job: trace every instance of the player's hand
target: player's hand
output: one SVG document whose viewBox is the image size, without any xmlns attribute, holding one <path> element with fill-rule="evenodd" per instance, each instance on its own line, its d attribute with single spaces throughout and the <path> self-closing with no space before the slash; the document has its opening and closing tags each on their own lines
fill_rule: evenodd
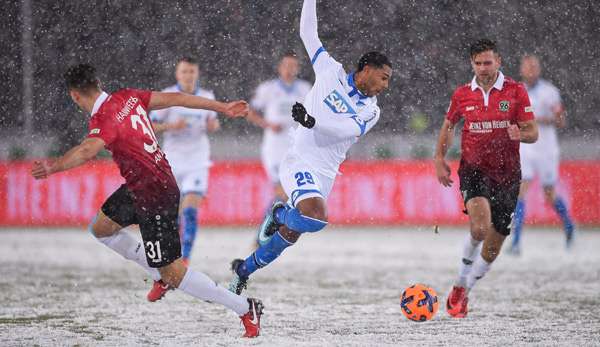
<svg viewBox="0 0 600 347">
<path fill-rule="evenodd" d="M 514 141 L 520 141 L 521 139 L 520 128 L 515 124 L 511 124 L 507 129 L 508 134 L 510 139 Z"/>
<path fill-rule="evenodd" d="M 436 174 L 437 178 L 440 183 L 441 184 L 446 187 L 451 187 L 453 183 L 452 179 L 450 178 L 451 170 L 449 166 L 444 159 L 435 159 L 435 164 Z"/>
<path fill-rule="evenodd" d="M 169 130 L 179 130 L 183 129 L 187 127 L 187 122 L 183 119 L 178 119 L 176 122 L 172 123 L 169 124 Z"/>
<path fill-rule="evenodd" d="M 247 102 L 242 100 L 238 100 L 240 101 L 237 101 L 226 103 L 226 107 L 222 113 L 228 117 L 234 118 L 235 117 L 244 117 L 248 114 L 249 110 L 249 106 Z"/>
<path fill-rule="evenodd" d="M 300 103 L 297 102 L 293 105 L 292 110 L 292 118 L 303 126 L 309 129 L 314 127 L 314 126 L 316 122 L 315 118 L 309 115 L 306 110 L 304 106 Z"/>
<path fill-rule="evenodd" d="M 36 179 L 44 179 L 51 175 L 52 172 L 51 167 L 51 163 L 47 161 L 34 161 L 31 171 L 32 176 Z"/>
</svg>

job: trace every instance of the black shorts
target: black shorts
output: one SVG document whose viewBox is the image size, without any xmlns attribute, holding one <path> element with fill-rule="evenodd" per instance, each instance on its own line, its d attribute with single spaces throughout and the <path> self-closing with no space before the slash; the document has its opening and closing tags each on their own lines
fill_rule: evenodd
<svg viewBox="0 0 600 347">
<path fill-rule="evenodd" d="M 133 224 L 139 225 L 149 266 L 155 268 L 159 268 L 170 264 L 181 256 L 181 247 L 178 226 L 179 192 L 178 188 L 170 188 L 158 199 L 141 198 L 132 193 L 124 184 L 110 196 L 101 207 L 101 211 L 109 218 L 123 228 Z"/>
<path fill-rule="evenodd" d="M 506 236 L 510 234 L 511 224 L 519 193 L 520 181 L 503 184 L 498 184 L 479 171 L 475 170 L 463 170 L 463 172 L 459 172 L 460 188 L 463 198 L 465 206 L 470 199 L 476 197 L 486 197 L 490 204 L 492 223 L 498 233 Z"/>
</svg>

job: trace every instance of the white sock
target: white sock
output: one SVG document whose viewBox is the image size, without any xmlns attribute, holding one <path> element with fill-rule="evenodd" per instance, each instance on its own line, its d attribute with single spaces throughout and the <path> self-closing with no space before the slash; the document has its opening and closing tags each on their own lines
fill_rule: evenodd
<svg viewBox="0 0 600 347">
<path fill-rule="evenodd" d="M 466 238 L 463 245 L 463 249 L 461 262 L 459 270 L 459 276 L 456 285 L 460 287 L 465 287 L 466 285 L 467 278 L 470 272 L 478 250 L 481 243 L 480 241 L 473 239 L 471 234 L 469 233 Z"/>
<path fill-rule="evenodd" d="M 476 282 L 482 278 L 490 269 L 492 263 L 489 263 L 479 254 L 473 264 L 473 268 L 468 276 L 466 285 L 469 290 L 474 286 Z"/>
<path fill-rule="evenodd" d="M 160 280 L 161 276 L 158 269 L 148 266 L 144 248 L 141 242 L 140 242 L 124 231 L 121 230 L 109 237 L 96 238 L 102 243 L 124 257 L 126 259 L 134 261 L 147 271 L 153 280 L 157 281 Z"/>
<path fill-rule="evenodd" d="M 234 311 L 239 317 L 247 313 L 249 309 L 249 304 L 246 297 L 235 294 L 220 286 L 206 275 L 201 272 L 196 272 L 188 269 L 178 288 L 184 292 L 192 296 L 205 301 L 214 302 L 221 304 Z"/>
</svg>

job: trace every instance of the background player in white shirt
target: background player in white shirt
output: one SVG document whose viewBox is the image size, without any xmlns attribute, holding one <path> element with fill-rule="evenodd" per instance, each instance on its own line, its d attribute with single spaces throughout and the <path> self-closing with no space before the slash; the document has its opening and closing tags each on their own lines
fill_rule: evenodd
<svg viewBox="0 0 600 347">
<path fill-rule="evenodd" d="M 366 53 L 359 60 L 356 72 L 347 74 L 342 65 L 332 58 L 323 47 L 317 33 L 316 0 L 304 0 L 300 23 L 300 35 L 311 61 L 316 76 L 315 83 L 306 97 L 304 105 L 297 103 L 292 108 L 292 118 L 302 125 L 295 130 L 294 143 L 285 156 L 280 169 L 280 181 L 289 199 L 287 205 L 280 202 L 274 204 L 271 213 L 265 218 L 259 232 L 260 247 L 244 260 L 237 259 L 232 262 L 234 277 L 228 289 L 239 294 L 245 287 L 250 274 L 272 262 L 288 247 L 294 244 L 303 232 L 318 232 L 327 225 L 326 200 L 332 188 L 339 166 L 343 162 L 350 147 L 377 123 L 380 113 L 376 96 L 387 88 L 392 71 L 391 64 L 386 56 L 377 52 Z"/>
<path fill-rule="evenodd" d="M 261 151 L 261 160 L 268 177 L 274 187 L 275 198 L 281 201 L 286 201 L 287 197 L 279 180 L 279 169 L 282 160 L 292 142 L 291 129 L 296 128 L 291 115 L 291 109 L 295 102 L 302 102 L 312 86 L 306 81 L 298 79 L 299 65 L 297 57 L 293 52 L 287 52 L 281 59 L 277 68 L 278 78 L 263 82 L 258 86 L 251 102 L 251 110 L 247 117 L 248 121 L 264 129 Z"/>
<path fill-rule="evenodd" d="M 173 107 L 156 111 L 151 114 L 154 125 L 155 131 L 163 133 L 163 148 L 181 191 L 182 199 L 180 211 L 180 229 L 182 236 L 182 258 L 185 264 L 188 265 L 197 230 L 198 212 L 197 208 L 207 192 L 209 167 L 211 166 L 210 155 L 210 146 L 207 133 L 216 131 L 220 127 L 216 112 L 205 110 L 190 109 L 183 107 Z M 192 58 L 186 57 L 179 60 L 176 66 L 175 76 L 177 84 L 163 90 L 163 92 L 181 92 L 203 97 L 209 99 L 214 99 L 214 94 L 210 91 L 200 88 L 198 83 L 199 73 L 199 66 L 196 60 Z"/>
<path fill-rule="evenodd" d="M 541 65 L 539 59 L 535 56 L 527 55 L 522 58 L 520 69 L 521 75 L 525 83 L 534 112 L 539 131 L 539 137 L 537 142 L 532 144 L 521 144 L 520 151 L 522 178 L 519 197 L 515 210 L 513 222 L 513 234 L 510 252 L 514 254 L 520 254 L 520 237 L 525 214 L 525 196 L 532 180 L 537 175 L 543 187 L 545 198 L 548 203 L 552 205 L 562 221 L 566 237 L 566 246 L 570 247 L 573 237 L 574 226 L 566 205 L 563 199 L 556 194 L 555 187 L 558 179 L 559 163 L 560 154 L 556 129 L 565 127 L 565 114 L 559 90 L 549 82 L 540 78 L 541 72 Z"/>
</svg>

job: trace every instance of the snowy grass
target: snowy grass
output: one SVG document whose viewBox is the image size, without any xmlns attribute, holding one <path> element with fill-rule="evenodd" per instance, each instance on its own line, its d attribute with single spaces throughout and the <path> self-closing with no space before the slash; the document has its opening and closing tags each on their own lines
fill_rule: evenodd
<svg viewBox="0 0 600 347">
<path fill-rule="evenodd" d="M 461 320 L 449 318 L 444 309 L 445 298 L 458 270 L 460 245 L 466 230 L 442 228 L 438 235 L 428 228 L 353 229 L 331 228 L 314 235 L 305 235 L 276 262 L 253 277 L 248 294 L 262 299 L 266 306 L 261 337 L 253 340 L 240 339 L 243 330 L 234 314 L 217 305 L 205 303 L 178 292 L 171 292 L 159 303 L 146 303 L 145 295 L 150 285 L 142 271 L 113 253 L 82 230 L 0 230 L 0 345 L 115 345 L 301 346 L 462 345 L 598 345 L 600 341 L 600 230 L 585 230 L 578 234 L 574 251 L 565 252 L 563 234 L 558 230 L 525 230 L 522 257 L 515 258 L 503 253 L 489 273 L 471 293 L 469 317 Z M 249 255 L 253 234 L 251 229 L 200 229 L 191 266 L 226 285 L 230 277 L 227 264 L 234 258 Z M 400 312 L 399 296 L 405 286 L 422 281 L 437 290 L 440 300 L 440 311 L 432 321 L 424 323 L 409 322 Z"/>
</svg>

